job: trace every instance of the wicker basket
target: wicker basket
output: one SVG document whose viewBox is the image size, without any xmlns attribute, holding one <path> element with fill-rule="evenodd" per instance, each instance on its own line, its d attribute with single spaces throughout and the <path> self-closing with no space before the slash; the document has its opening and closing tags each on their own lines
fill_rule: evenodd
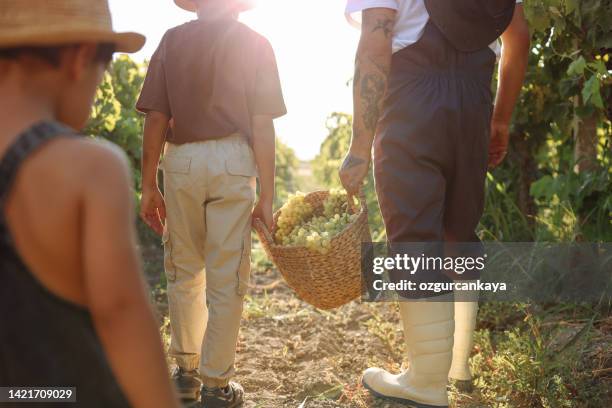
<svg viewBox="0 0 612 408">
<path fill-rule="evenodd" d="M 361 293 L 361 252 L 362 242 L 371 241 L 368 222 L 367 207 L 363 194 L 360 198 L 361 208 L 356 208 L 352 205 L 348 205 L 350 214 L 359 213 L 358 218 L 332 239 L 329 253 L 323 254 L 304 247 L 290 247 L 277 245 L 274 241 L 273 236 L 274 231 L 270 232 L 260 220 L 255 220 L 255 228 L 266 252 L 283 276 L 287 283 L 302 300 L 320 309 L 332 309 L 343 305 L 359 297 Z M 307 194 L 304 199 L 313 207 L 315 215 L 322 214 L 324 200 L 330 195 L 326 190 Z M 280 214 L 280 210 L 274 216 L 275 222 Z"/>
</svg>

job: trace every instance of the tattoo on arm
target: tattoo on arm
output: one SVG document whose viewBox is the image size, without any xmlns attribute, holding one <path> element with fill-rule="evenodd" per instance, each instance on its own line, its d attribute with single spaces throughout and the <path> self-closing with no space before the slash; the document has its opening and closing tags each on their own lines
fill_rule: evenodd
<svg viewBox="0 0 612 408">
<path fill-rule="evenodd" d="M 361 105 L 360 119 L 362 119 L 366 131 L 374 132 L 376 128 L 381 112 L 382 103 L 387 87 L 387 79 L 390 71 L 390 67 L 368 56 L 367 59 L 361 58 L 357 58 L 357 63 L 355 81 L 355 95 Z M 363 70 L 367 71 L 362 74 Z M 366 67 L 362 67 L 365 63 Z M 358 136 L 356 132 L 355 136 Z"/>
<path fill-rule="evenodd" d="M 385 75 L 385 79 L 390 73 L 390 67 L 389 65 L 385 65 L 379 62 L 372 58 L 373 57 L 368 56 L 368 61 L 375 66 L 378 71 Z"/>
<path fill-rule="evenodd" d="M 349 154 L 346 158 L 342 166 L 343 170 L 348 170 L 355 167 L 362 165 L 366 163 L 366 161 L 358 157 Z"/>
<path fill-rule="evenodd" d="M 354 106 L 353 141 L 360 139 L 360 146 L 365 147 L 372 142 L 383 108 L 383 102 L 387 89 L 388 78 L 391 70 L 391 60 L 392 48 L 391 39 L 393 32 L 395 20 L 395 12 L 377 10 L 370 13 L 364 13 L 362 37 L 357 55 L 354 80 L 353 81 Z M 376 33 L 381 30 L 382 36 Z"/>
<path fill-rule="evenodd" d="M 393 33 L 394 21 L 391 19 L 378 19 L 375 26 L 373 28 L 371 32 L 373 33 L 380 30 L 382 31 L 386 38 L 389 38 L 392 34 Z"/>
<path fill-rule="evenodd" d="M 380 105 L 385 94 L 386 82 L 386 77 L 380 73 L 374 72 L 370 72 L 364 75 L 360 85 L 360 98 L 363 109 L 362 114 L 362 120 L 367 130 L 371 131 L 375 131 L 380 115 Z"/>
</svg>

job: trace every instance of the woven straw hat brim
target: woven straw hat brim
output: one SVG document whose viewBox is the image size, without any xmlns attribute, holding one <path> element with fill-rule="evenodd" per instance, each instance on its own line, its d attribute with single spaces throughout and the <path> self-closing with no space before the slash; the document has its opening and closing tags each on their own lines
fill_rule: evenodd
<svg viewBox="0 0 612 408">
<path fill-rule="evenodd" d="M 108 43 L 115 44 L 117 52 L 131 53 L 138 52 L 144 45 L 147 39 L 143 35 L 131 32 L 121 33 L 103 30 L 74 30 L 66 29 L 52 32 L 47 31 L 38 33 L 34 32 L 14 32 L 9 36 L 4 36 L 0 35 L 0 48 L 5 48 L 21 46 L 43 46 L 64 45 L 82 43 Z"/>
<path fill-rule="evenodd" d="M 197 8 L 194 0 L 174 0 L 175 4 L 181 8 L 188 11 L 192 12 L 196 12 Z M 235 3 L 237 3 L 238 9 L 241 12 L 246 11 L 254 7 L 253 1 L 243 0 L 234 0 Z"/>
<path fill-rule="evenodd" d="M 114 44 L 118 52 L 136 52 L 142 48 L 146 40 L 143 35 L 131 32 L 125 33 L 116 33 L 113 28 L 111 11 L 107 0 L 0 0 L 0 47 L 39 46 L 47 46 L 86 43 L 109 43 Z"/>
</svg>

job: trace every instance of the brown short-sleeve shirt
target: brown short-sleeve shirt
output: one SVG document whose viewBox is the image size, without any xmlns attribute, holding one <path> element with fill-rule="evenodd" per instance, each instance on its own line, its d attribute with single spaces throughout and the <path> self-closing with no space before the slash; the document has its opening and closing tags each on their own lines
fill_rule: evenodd
<svg viewBox="0 0 612 408">
<path fill-rule="evenodd" d="M 268 115 L 274 118 L 282 116 L 286 113 L 275 56 L 270 43 L 263 37 L 245 25 L 235 20 L 228 19 L 211 21 L 196 20 L 174 28 L 166 33 L 151 60 L 142 91 L 136 106 L 140 112 L 158 111 L 174 119 L 166 137 L 167 142 L 178 144 L 221 138 L 237 132 L 251 139 L 252 135 L 251 120 L 254 115 Z"/>
</svg>

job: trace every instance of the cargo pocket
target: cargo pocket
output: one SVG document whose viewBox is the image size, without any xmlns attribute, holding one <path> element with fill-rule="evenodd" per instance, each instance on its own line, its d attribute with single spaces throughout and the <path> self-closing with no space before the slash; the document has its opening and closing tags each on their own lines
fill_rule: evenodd
<svg viewBox="0 0 612 408">
<path fill-rule="evenodd" d="M 243 239 L 240 263 L 237 274 L 237 294 L 240 296 L 245 296 L 250 286 L 251 258 L 251 233 L 249 228 Z"/>
<path fill-rule="evenodd" d="M 244 146 L 247 150 L 242 150 L 245 154 L 239 157 L 231 157 L 227 158 L 225 163 L 226 171 L 229 176 L 228 182 L 232 184 L 233 188 L 242 198 L 254 203 L 256 198 L 256 184 L 257 170 L 255 162 L 250 151 L 250 147 Z"/>
<path fill-rule="evenodd" d="M 170 235 L 167 227 L 165 227 L 163 232 L 162 241 L 164 249 L 164 268 L 166 277 L 169 282 L 176 282 L 176 269 L 172 259 L 172 243 L 170 239 Z"/>
</svg>

